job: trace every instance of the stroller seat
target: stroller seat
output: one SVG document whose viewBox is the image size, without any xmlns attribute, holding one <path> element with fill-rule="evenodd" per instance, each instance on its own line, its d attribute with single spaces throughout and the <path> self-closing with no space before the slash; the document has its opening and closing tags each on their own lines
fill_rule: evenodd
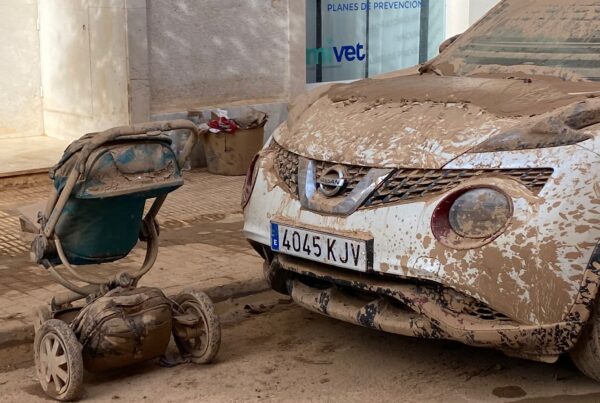
<svg viewBox="0 0 600 403">
<path fill-rule="evenodd" d="M 82 266 L 116 261 L 128 255 L 139 240 L 147 242 L 146 255 L 142 268 L 134 273 L 127 273 L 133 284 L 150 269 L 156 258 L 158 245 L 158 227 L 156 216 L 168 194 L 184 184 L 180 170 L 203 132 L 188 120 L 151 122 L 114 128 L 100 133 L 90 133 L 73 142 L 65 151 L 61 159 L 50 171 L 53 188 L 44 210 L 39 212 L 36 221 L 22 217 L 22 227 L 25 232 L 34 233 L 31 250 L 32 259 L 46 268 L 63 285 L 81 297 L 89 294 L 91 289 L 103 285 L 107 281 L 78 272 Z M 165 133 L 173 130 L 188 130 L 190 134 L 181 154 L 177 155 L 171 146 L 171 139 Z M 93 288 L 77 286 L 56 271 L 54 267 L 62 264 L 76 280 L 92 284 Z M 150 208 L 144 216 L 144 211 L 147 199 L 154 199 Z M 56 301 L 63 302 L 76 297 L 72 295 Z"/>
<path fill-rule="evenodd" d="M 144 136 L 126 137 L 96 148 L 89 156 L 84 171 L 75 186 L 56 225 L 55 234 L 60 239 L 66 256 L 71 264 L 82 265 L 112 262 L 125 257 L 136 245 L 142 226 L 143 213 L 146 200 L 165 195 L 183 185 L 176 155 L 170 146 L 171 139 L 163 134 L 154 136 Z M 56 190 L 60 192 L 65 185 L 74 163 L 83 149 L 72 152 L 67 151 L 64 158 L 51 172 Z"/>
</svg>

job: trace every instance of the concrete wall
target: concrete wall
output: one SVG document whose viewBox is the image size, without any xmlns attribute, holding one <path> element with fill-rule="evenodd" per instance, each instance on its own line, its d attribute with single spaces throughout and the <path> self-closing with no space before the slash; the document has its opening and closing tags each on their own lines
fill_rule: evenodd
<svg viewBox="0 0 600 403">
<path fill-rule="evenodd" d="M 42 83 L 44 90 L 44 122 L 46 134 L 53 137 L 69 139 L 77 138 L 88 132 L 103 130 L 115 126 L 129 123 L 127 37 L 125 0 L 42 0 L 40 4 L 40 38 L 42 73 Z"/>
<path fill-rule="evenodd" d="M 0 139 L 11 137 L 33 136 L 43 134 L 43 125 L 40 70 L 39 39 L 37 28 L 37 0 L 0 0 L 0 13 L 2 20 L 0 27 L 1 52 L 0 63 Z"/>
<path fill-rule="evenodd" d="M 304 2 L 296 0 L 177 0 L 147 0 L 148 8 L 147 16 L 149 55 L 150 110 L 152 114 L 218 105 L 241 103 L 245 104 L 286 101 L 290 92 L 290 43 L 295 41 L 290 39 L 290 7 L 296 9 Z M 291 24 L 299 25 L 298 18 L 292 18 Z"/>
</svg>

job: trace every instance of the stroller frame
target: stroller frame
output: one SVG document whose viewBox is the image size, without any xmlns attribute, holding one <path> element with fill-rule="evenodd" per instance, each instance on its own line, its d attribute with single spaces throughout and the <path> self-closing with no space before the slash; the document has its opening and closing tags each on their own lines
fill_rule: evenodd
<svg viewBox="0 0 600 403">
<path fill-rule="evenodd" d="M 175 130 L 189 130 L 190 134 L 182 152 L 179 156 L 178 163 L 180 169 L 184 166 L 200 136 L 206 133 L 198 128 L 195 124 L 187 120 L 175 120 L 151 122 L 128 126 L 117 127 L 97 134 L 106 138 L 104 142 L 89 148 L 84 148 L 69 175 L 64 187 L 59 191 L 53 187 L 52 192 L 44 211 L 37 219 L 41 226 L 41 231 L 32 245 L 32 252 L 48 271 L 55 280 L 70 291 L 53 297 L 52 304 L 53 310 L 59 307 L 95 294 L 106 292 L 107 288 L 115 284 L 122 286 L 135 286 L 140 279 L 152 268 L 158 255 L 158 226 L 156 218 L 168 195 L 163 195 L 155 199 L 142 221 L 142 230 L 147 246 L 145 258 L 142 267 L 135 273 L 121 272 L 108 281 L 86 273 L 79 273 L 69 261 L 63 249 L 62 243 L 55 232 L 56 226 L 76 184 L 80 176 L 84 171 L 87 160 L 94 150 L 104 144 L 126 137 L 141 135 L 153 132 L 165 132 Z M 39 259 L 43 256 L 45 248 L 55 247 L 61 262 L 72 277 L 89 285 L 82 287 L 74 283 L 58 272 L 53 264 L 47 260 Z"/>
</svg>

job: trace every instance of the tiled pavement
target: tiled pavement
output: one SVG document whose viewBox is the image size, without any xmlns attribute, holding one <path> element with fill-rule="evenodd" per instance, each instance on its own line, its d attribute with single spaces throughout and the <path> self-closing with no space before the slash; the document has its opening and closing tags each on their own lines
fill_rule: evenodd
<svg viewBox="0 0 600 403">
<path fill-rule="evenodd" d="M 142 284 L 159 286 L 169 292 L 175 292 L 184 287 L 205 288 L 224 285 L 234 282 L 252 281 L 262 277 L 261 261 L 246 243 L 241 234 L 242 218 L 239 203 L 243 177 L 233 177 L 215 176 L 201 170 L 186 173 L 184 186 L 170 195 L 159 215 L 161 226 L 161 246 L 157 262 L 153 270 L 142 280 Z M 30 263 L 28 259 L 28 245 L 20 240 L 17 208 L 25 205 L 44 201 L 49 189 L 49 185 L 24 188 L 0 190 L 0 328 L 28 322 L 32 307 L 49 302 L 53 294 L 65 290 L 57 285 L 43 269 Z M 127 258 L 115 264 L 101 266 L 97 268 L 81 268 L 99 273 L 114 273 L 114 268 L 138 267 L 143 259 L 144 248 L 136 248 Z"/>
</svg>

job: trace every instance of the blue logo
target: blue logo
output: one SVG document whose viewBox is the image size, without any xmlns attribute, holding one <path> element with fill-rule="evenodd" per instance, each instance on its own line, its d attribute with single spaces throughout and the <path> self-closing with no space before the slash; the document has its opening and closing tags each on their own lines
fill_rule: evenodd
<svg viewBox="0 0 600 403">
<path fill-rule="evenodd" d="M 364 44 L 358 43 L 354 45 L 334 46 L 318 48 L 306 48 L 306 61 L 307 65 L 315 65 L 319 64 L 324 65 L 329 65 L 337 63 L 359 61 L 364 61 L 367 55 Z"/>
<path fill-rule="evenodd" d="M 271 246 L 272 250 L 277 251 L 279 251 L 280 244 L 279 243 L 279 229 L 278 224 L 274 223 L 271 223 Z"/>
</svg>

